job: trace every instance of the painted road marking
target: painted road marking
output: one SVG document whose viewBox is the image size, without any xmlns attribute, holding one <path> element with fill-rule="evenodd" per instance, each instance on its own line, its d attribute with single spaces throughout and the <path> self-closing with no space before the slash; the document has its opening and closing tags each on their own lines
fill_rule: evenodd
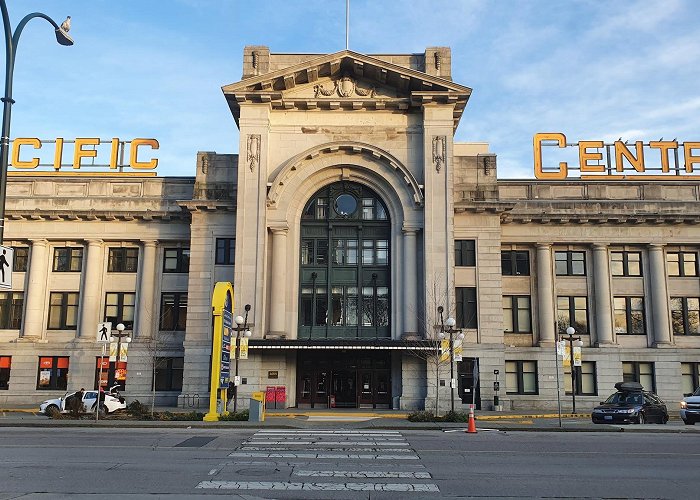
<svg viewBox="0 0 700 500">
<path fill-rule="evenodd" d="M 360 446 L 409 446 L 409 443 L 404 442 L 388 441 L 381 442 L 379 441 L 327 441 L 323 440 L 307 441 L 276 441 L 252 439 L 243 442 L 243 445 L 310 445 L 314 444 L 325 445 L 337 445 Z"/>
<path fill-rule="evenodd" d="M 439 492 L 439 487 L 435 484 L 389 483 L 315 483 L 293 482 L 248 482 L 226 481 L 202 481 L 195 487 L 199 489 L 220 489 L 243 490 L 290 490 L 299 491 L 303 490 L 322 491 L 383 491 L 406 492 Z"/>
<path fill-rule="evenodd" d="M 315 446 L 313 447 L 304 447 L 303 451 L 316 451 L 339 452 L 365 452 L 382 453 L 386 452 L 401 453 L 412 453 L 414 450 L 401 448 L 384 448 L 362 447 L 323 447 Z M 279 446 L 244 446 L 240 448 L 240 450 L 251 451 L 282 451 L 287 450 L 292 451 L 289 447 Z"/>
<path fill-rule="evenodd" d="M 367 460 L 417 460 L 420 458 L 416 455 L 364 454 L 336 453 L 275 453 L 253 452 L 235 452 L 228 455 L 229 457 L 238 458 L 285 458 L 320 459 L 344 459 Z"/>
<path fill-rule="evenodd" d="M 338 477 L 361 478 L 400 478 L 423 479 L 432 479 L 431 473 L 425 472 L 395 471 L 334 471 L 312 470 L 298 470 L 293 472 L 293 475 L 304 477 Z"/>
</svg>

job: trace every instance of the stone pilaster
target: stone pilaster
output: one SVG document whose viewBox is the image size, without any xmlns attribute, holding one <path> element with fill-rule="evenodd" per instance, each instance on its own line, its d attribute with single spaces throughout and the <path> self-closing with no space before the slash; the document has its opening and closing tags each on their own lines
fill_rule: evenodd
<svg viewBox="0 0 700 500">
<path fill-rule="evenodd" d="M 407 337 L 413 337 L 417 335 L 417 320 L 418 316 L 417 301 L 417 292 L 418 288 L 417 281 L 416 265 L 417 247 L 417 231 L 414 229 L 403 229 L 403 236 L 404 255 L 403 264 L 403 278 L 404 282 L 403 289 L 403 306 L 404 330 L 403 335 Z"/>
<path fill-rule="evenodd" d="M 553 291 L 551 244 L 538 244 L 536 249 L 537 275 L 538 325 L 539 334 L 538 337 L 539 345 L 550 345 L 554 343 L 556 334 L 555 329 L 555 323 Z"/>
<path fill-rule="evenodd" d="M 22 332 L 22 337 L 36 339 L 41 338 L 44 331 L 45 303 L 47 295 L 46 286 L 48 278 L 48 241 L 44 239 L 32 240 L 29 268 L 29 274 L 25 301 L 25 314 Z"/>
<path fill-rule="evenodd" d="M 651 320 L 654 347 L 671 345 L 670 327 L 669 324 L 669 311 L 668 296 L 665 272 L 665 262 L 663 249 L 663 245 L 649 244 L 650 280 L 649 287 L 651 299 Z"/>
<path fill-rule="evenodd" d="M 272 236 L 272 259 L 270 289 L 270 306 L 269 333 L 273 335 L 280 336 L 285 335 L 286 309 L 286 296 L 288 292 L 286 284 L 287 238 L 288 228 L 275 227 L 270 229 Z"/>
<path fill-rule="evenodd" d="M 611 297 L 610 274 L 607 245 L 599 244 L 594 244 L 593 249 L 594 296 L 594 308 L 593 315 L 595 323 L 596 345 L 600 347 L 608 345 L 614 345 L 613 335 Z"/>
<path fill-rule="evenodd" d="M 138 326 L 135 330 L 138 336 L 145 339 L 153 336 L 154 321 L 159 310 L 157 305 L 159 301 L 155 294 L 155 286 L 157 273 L 156 268 L 157 241 L 153 240 L 143 241 L 143 247 L 140 283 L 138 295 L 138 305 L 137 316 Z"/>
<path fill-rule="evenodd" d="M 80 302 L 81 302 L 79 323 L 78 328 L 78 338 L 82 340 L 89 340 L 95 337 L 100 316 L 100 301 L 102 290 L 101 284 L 103 272 L 103 242 L 100 240 L 87 240 L 87 256 L 85 260 L 85 264 L 83 284 L 80 295 Z"/>
</svg>

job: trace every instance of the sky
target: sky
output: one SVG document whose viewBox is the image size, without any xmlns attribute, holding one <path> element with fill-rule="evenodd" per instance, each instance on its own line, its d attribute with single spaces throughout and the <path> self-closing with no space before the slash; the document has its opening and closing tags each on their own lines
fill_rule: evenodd
<svg viewBox="0 0 700 500">
<path fill-rule="evenodd" d="M 488 142 L 490 150 L 498 156 L 498 178 L 534 178 L 532 138 L 536 132 L 564 132 L 569 143 L 581 140 L 657 140 L 700 141 L 700 9 L 696 0 L 442 0 L 351 0 L 350 49 L 362 53 L 421 53 L 429 46 L 450 46 L 452 53 L 452 79 L 474 90 L 454 137 L 457 142 Z M 238 153 L 238 131 L 220 88 L 241 79 L 243 46 L 268 45 L 272 52 L 330 53 L 345 49 L 345 0 L 257 0 L 7 0 L 13 30 L 25 14 L 41 11 L 60 23 L 70 14 L 74 47 L 58 46 L 50 25 L 38 18 L 26 25 L 18 44 L 14 76 L 11 136 L 46 139 L 86 137 L 155 138 L 160 142 L 158 176 L 194 176 L 197 151 Z"/>
</svg>

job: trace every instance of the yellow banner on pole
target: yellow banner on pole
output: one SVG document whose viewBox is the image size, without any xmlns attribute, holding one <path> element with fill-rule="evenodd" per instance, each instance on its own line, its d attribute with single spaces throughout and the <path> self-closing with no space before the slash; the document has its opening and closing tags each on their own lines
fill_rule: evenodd
<svg viewBox="0 0 700 500">
<path fill-rule="evenodd" d="M 566 367 L 570 367 L 571 365 L 571 351 L 569 345 L 565 346 L 562 358 L 563 360 L 563 366 Z"/>
<path fill-rule="evenodd" d="M 243 360 L 244 359 L 248 359 L 248 342 L 249 338 L 244 337 L 240 339 L 240 346 L 239 359 Z"/>
<path fill-rule="evenodd" d="M 440 362 L 445 362 L 449 360 L 450 358 L 450 351 L 449 340 L 445 339 L 442 339 L 440 345 Z"/>
</svg>

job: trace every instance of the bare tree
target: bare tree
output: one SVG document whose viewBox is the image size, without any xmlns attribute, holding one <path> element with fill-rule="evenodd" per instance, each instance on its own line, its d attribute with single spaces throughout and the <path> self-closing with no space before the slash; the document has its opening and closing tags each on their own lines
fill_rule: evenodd
<svg viewBox="0 0 700 500">
<path fill-rule="evenodd" d="M 165 352 L 173 350 L 176 338 L 176 331 L 172 330 L 162 330 L 158 327 L 144 345 L 145 349 L 148 354 L 152 377 L 151 391 L 152 389 L 151 415 L 154 414 L 156 395 L 156 378 L 157 370 L 167 365 L 168 357 L 164 356 Z"/>
</svg>

